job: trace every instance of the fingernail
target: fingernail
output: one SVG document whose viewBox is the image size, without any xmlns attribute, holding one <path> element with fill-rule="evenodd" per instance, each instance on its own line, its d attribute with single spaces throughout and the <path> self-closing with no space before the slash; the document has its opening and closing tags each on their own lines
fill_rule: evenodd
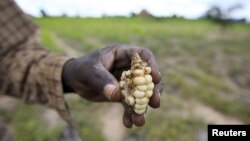
<svg viewBox="0 0 250 141">
<path fill-rule="evenodd" d="M 107 84 L 104 88 L 104 95 L 110 100 L 112 100 L 112 96 L 115 92 L 116 90 L 116 86 L 112 84 Z"/>
</svg>

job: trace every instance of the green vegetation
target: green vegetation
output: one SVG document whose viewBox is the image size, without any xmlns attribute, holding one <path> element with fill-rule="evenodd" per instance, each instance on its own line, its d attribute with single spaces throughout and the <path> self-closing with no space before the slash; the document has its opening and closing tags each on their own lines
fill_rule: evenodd
<svg viewBox="0 0 250 141">
<path fill-rule="evenodd" d="M 161 108 L 155 111 L 149 112 L 146 125 L 141 128 L 135 128 L 127 132 L 126 139 L 131 141 L 136 140 L 172 141 L 177 140 L 195 140 L 199 131 L 206 130 L 207 121 L 194 116 L 183 116 L 183 103 L 192 100 L 197 101 L 212 108 L 226 116 L 236 118 L 245 123 L 250 123 L 250 112 L 249 108 L 250 104 L 250 82 L 249 78 L 250 68 L 250 24 L 235 24 L 224 30 L 219 26 L 204 20 L 195 20 L 191 21 L 176 19 L 157 19 L 125 18 L 103 18 L 99 19 L 87 18 L 82 19 L 78 18 L 43 18 L 34 20 L 41 28 L 41 41 L 47 48 L 55 52 L 61 53 L 65 50 L 58 46 L 56 37 L 64 41 L 70 46 L 84 52 L 88 52 L 105 46 L 110 44 L 121 43 L 134 45 L 148 48 L 153 51 L 160 65 L 164 83 L 164 92 L 163 92 Z M 39 115 L 36 109 L 40 107 L 20 106 L 13 115 L 2 111 L 0 113 L 4 113 L 6 117 L 16 133 L 16 139 L 28 141 L 30 140 L 47 141 L 53 140 L 58 136 L 63 127 L 59 127 L 50 131 L 46 131 L 43 126 L 42 121 L 35 119 Z M 70 102 L 71 111 L 73 115 L 80 127 L 80 134 L 86 140 L 105 140 L 97 124 L 98 118 L 102 110 L 98 104 L 94 104 L 80 100 Z M 211 116 L 208 112 L 206 116 Z"/>
<path fill-rule="evenodd" d="M 35 141 L 33 140 L 40 141 L 53 141 L 57 139 L 60 132 L 60 128 L 54 128 L 48 131 L 45 125 L 43 125 L 43 121 L 40 111 L 41 113 L 41 107 L 35 106 L 21 105 L 13 115 L 12 114 L 13 119 L 11 119 L 11 124 L 14 129 L 14 132 L 16 137 L 16 141 Z"/>
<path fill-rule="evenodd" d="M 54 52 L 63 52 L 63 49 L 58 47 L 57 43 L 56 42 L 55 36 L 53 36 L 52 32 L 48 30 L 41 30 L 40 34 L 41 38 L 41 41 L 45 47 L 46 47 L 50 50 Z"/>
<path fill-rule="evenodd" d="M 25 104 L 21 102 L 17 102 L 15 108 L 14 108 L 10 111 L 5 111 L 1 109 L 0 108 L 0 112 L 4 121 L 6 121 L 6 123 L 10 125 L 13 130 L 15 137 L 16 141 L 44 141 L 54 141 L 58 138 L 62 129 L 61 125 L 60 127 L 53 128 L 48 130 L 47 125 L 44 124 L 44 122 L 43 115 L 41 115 L 43 112 L 44 108 L 38 105 L 34 105 L 30 106 L 31 105 L 25 105 Z"/>
</svg>

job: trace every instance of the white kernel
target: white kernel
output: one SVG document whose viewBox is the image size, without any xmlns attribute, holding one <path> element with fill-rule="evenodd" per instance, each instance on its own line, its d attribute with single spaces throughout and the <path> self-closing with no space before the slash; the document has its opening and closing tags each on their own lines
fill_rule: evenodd
<svg viewBox="0 0 250 141">
<path fill-rule="evenodd" d="M 133 96 L 137 98 L 141 98 L 145 96 L 145 92 L 137 90 L 136 89 L 133 93 Z"/>
<path fill-rule="evenodd" d="M 135 102 L 134 98 L 131 96 L 129 96 L 125 98 L 125 102 L 129 105 L 133 105 Z"/>
<path fill-rule="evenodd" d="M 122 80 L 126 78 L 126 74 L 125 70 L 122 74 L 121 78 Z"/>
<path fill-rule="evenodd" d="M 151 72 L 151 68 L 149 67 L 145 67 L 145 72 L 146 74 L 150 74 Z"/>
<path fill-rule="evenodd" d="M 138 110 L 139 109 L 134 109 L 134 112 L 138 114 L 142 114 L 145 113 L 146 109 Z"/>
<path fill-rule="evenodd" d="M 148 104 L 149 100 L 147 97 L 142 97 L 144 98 L 136 98 L 135 100 L 137 105 L 138 104 Z"/>
<path fill-rule="evenodd" d="M 153 91 L 152 90 L 148 90 L 146 91 L 145 92 L 146 96 L 149 98 L 153 95 Z"/>
<path fill-rule="evenodd" d="M 154 88 L 154 83 L 150 82 L 152 83 L 147 84 L 147 89 L 149 90 L 153 90 Z"/>
<path fill-rule="evenodd" d="M 121 88 L 124 88 L 125 84 L 125 82 L 124 81 L 120 81 L 119 84 Z"/>
<path fill-rule="evenodd" d="M 147 85 L 139 85 L 134 88 L 137 89 L 141 91 L 143 91 L 147 90 Z"/>
<path fill-rule="evenodd" d="M 145 83 L 148 84 L 152 82 L 152 76 L 150 75 L 146 75 L 144 76 L 145 80 Z"/>
<path fill-rule="evenodd" d="M 134 108 L 137 109 L 146 109 L 147 105 L 148 104 L 135 104 Z"/>
<path fill-rule="evenodd" d="M 141 85 L 145 84 L 145 78 L 143 77 L 136 77 L 133 79 L 133 83 L 136 85 Z"/>
<path fill-rule="evenodd" d="M 143 76 L 144 74 L 144 70 L 137 69 L 133 71 L 133 75 L 136 76 Z"/>
<path fill-rule="evenodd" d="M 121 92 L 123 96 L 123 97 L 127 97 L 128 95 L 127 91 L 123 90 L 121 90 Z"/>
<path fill-rule="evenodd" d="M 130 76 L 131 75 L 131 71 L 129 70 L 127 71 L 126 72 L 126 76 Z"/>
</svg>

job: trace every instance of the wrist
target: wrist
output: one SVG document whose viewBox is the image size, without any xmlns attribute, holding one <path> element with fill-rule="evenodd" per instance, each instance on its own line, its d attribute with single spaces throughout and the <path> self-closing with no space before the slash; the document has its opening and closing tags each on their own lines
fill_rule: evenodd
<svg viewBox="0 0 250 141">
<path fill-rule="evenodd" d="M 74 89 L 71 87 L 70 82 L 70 76 L 73 75 L 70 70 L 72 69 L 72 62 L 76 59 L 72 59 L 68 60 L 68 61 L 64 63 L 62 73 L 62 80 L 63 92 L 66 93 L 70 93 L 74 92 Z"/>
</svg>

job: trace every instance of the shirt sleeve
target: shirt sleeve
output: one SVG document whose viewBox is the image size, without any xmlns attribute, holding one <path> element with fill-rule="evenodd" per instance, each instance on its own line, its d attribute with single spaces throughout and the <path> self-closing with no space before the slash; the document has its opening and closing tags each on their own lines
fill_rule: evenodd
<svg viewBox="0 0 250 141">
<path fill-rule="evenodd" d="M 57 110 L 61 117 L 73 126 L 73 121 L 70 115 L 63 95 L 62 78 L 62 70 L 64 63 L 71 58 L 56 55 L 48 51 L 42 47 L 38 39 L 37 33 L 38 29 L 36 25 L 32 22 L 31 18 L 23 13 L 13 0 L 0 0 L 0 94 L 3 94 L 20 98 L 21 99 L 28 103 L 40 103 L 51 107 Z"/>
</svg>

